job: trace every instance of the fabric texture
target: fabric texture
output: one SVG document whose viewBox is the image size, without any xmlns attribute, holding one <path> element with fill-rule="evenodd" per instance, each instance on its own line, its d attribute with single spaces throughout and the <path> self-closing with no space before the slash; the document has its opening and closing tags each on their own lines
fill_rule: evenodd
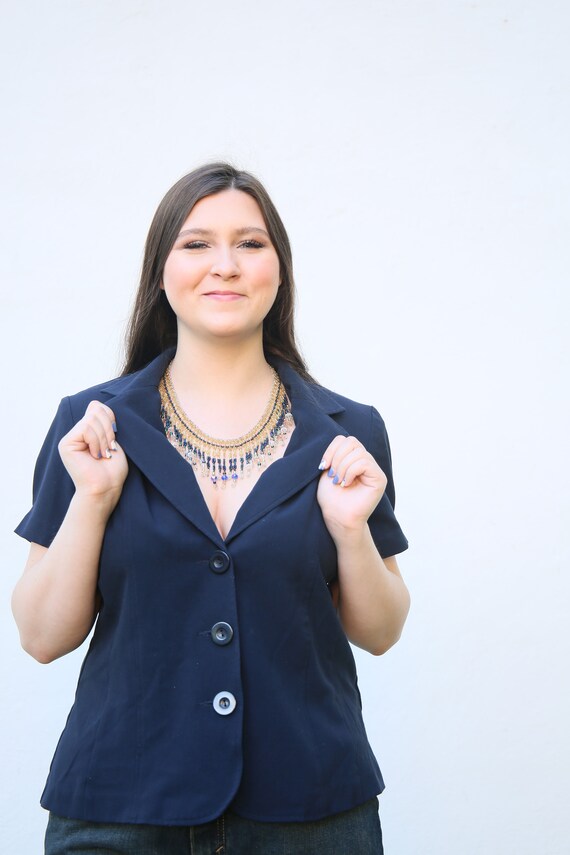
<svg viewBox="0 0 570 855">
<path fill-rule="evenodd" d="M 384 424 L 377 411 L 303 381 L 285 362 L 274 363 L 289 393 L 296 426 L 283 458 L 271 463 L 246 499 L 224 541 L 215 527 L 192 470 L 166 439 L 160 419 L 158 384 L 172 353 L 167 351 L 139 372 L 87 390 L 62 401 L 39 456 L 34 477 L 34 505 L 15 531 L 29 540 L 48 547 L 59 528 L 75 490 L 56 449 L 60 438 L 82 417 L 90 400 L 97 399 L 111 406 L 130 468 L 119 502 L 107 524 L 100 558 L 99 583 L 102 605 L 80 675 L 74 704 L 54 757 L 42 799 L 43 806 L 59 815 L 98 822 L 193 825 L 214 821 L 229 807 L 242 817 L 267 822 L 297 822 L 322 819 L 360 805 L 382 791 L 384 784 L 364 730 L 354 659 L 326 586 L 337 577 L 336 550 L 316 502 L 320 460 L 327 445 L 338 433 L 357 436 L 386 472 L 389 486 L 368 523 L 381 556 L 401 553 L 408 545 L 393 512 L 395 498 L 389 444 Z M 221 621 L 234 630 L 228 643 L 215 643 L 211 629 Z M 232 709 L 220 707 L 220 696 L 232 699 Z"/>
</svg>

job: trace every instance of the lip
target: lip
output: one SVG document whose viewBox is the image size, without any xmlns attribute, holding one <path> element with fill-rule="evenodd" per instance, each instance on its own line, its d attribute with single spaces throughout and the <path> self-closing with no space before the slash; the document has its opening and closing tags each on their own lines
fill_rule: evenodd
<svg viewBox="0 0 570 855">
<path fill-rule="evenodd" d="M 239 299 L 244 296 L 240 293 L 228 291 L 213 291 L 211 292 L 206 292 L 203 296 L 223 301 L 231 301 Z"/>
</svg>

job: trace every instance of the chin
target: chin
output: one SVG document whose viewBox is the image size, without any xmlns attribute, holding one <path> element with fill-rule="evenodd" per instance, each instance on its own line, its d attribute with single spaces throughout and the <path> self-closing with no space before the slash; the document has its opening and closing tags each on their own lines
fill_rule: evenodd
<svg viewBox="0 0 570 855">
<path fill-rule="evenodd" d="M 262 335 L 262 327 L 246 328 L 241 325 L 221 325 L 212 326 L 207 332 L 207 335 L 214 339 L 234 339 L 237 341 L 250 339 Z"/>
</svg>

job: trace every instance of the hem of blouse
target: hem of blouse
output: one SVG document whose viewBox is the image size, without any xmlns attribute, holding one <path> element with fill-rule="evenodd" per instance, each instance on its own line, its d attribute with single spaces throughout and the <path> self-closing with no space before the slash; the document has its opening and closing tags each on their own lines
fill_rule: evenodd
<svg viewBox="0 0 570 855">
<path fill-rule="evenodd" d="M 244 819 L 260 822 L 291 823 L 314 822 L 338 815 L 354 809 L 364 804 L 374 798 L 382 794 L 385 788 L 383 785 L 381 789 L 375 789 L 370 795 L 359 798 L 356 803 L 336 809 L 324 813 L 320 812 L 316 814 L 308 813 L 301 816 L 283 816 L 274 814 L 268 815 L 266 814 L 262 815 L 239 808 L 235 808 L 230 804 L 229 811 Z"/>
<path fill-rule="evenodd" d="M 194 826 L 209 823 L 214 821 L 227 812 L 233 813 L 242 818 L 259 822 L 291 823 L 314 822 L 349 811 L 362 805 L 384 791 L 384 785 L 380 788 L 375 788 L 371 794 L 358 799 L 356 803 L 323 813 L 319 812 L 315 815 L 310 812 L 306 813 L 301 816 L 293 811 L 293 815 L 259 814 L 238 808 L 234 808 L 232 801 L 221 811 L 197 817 L 176 817 L 165 819 L 152 816 L 138 817 L 121 816 L 121 818 L 96 815 L 95 819 L 93 815 L 88 816 L 82 811 L 62 811 L 56 808 L 50 808 L 46 801 L 42 798 L 40 802 L 42 808 L 57 816 L 86 822 L 109 823 L 136 825 L 154 825 L 167 827 L 176 826 Z"/>
</svg>

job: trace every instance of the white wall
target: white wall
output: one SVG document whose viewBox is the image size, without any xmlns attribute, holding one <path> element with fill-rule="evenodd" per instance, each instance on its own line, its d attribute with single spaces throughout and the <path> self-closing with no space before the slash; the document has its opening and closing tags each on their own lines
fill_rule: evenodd
<svg viewBox="0 0 570 855">
<path fill-rule="evenodd" d="M 402 641 L 382 659 L 358 655 L 368 728 L 388 783 L 380 808 L 388 855 L 558 855 L 568 852 L 567 809 L 569 632 L 567 294 L 569 204 L 568 4 L 554 0 L 388 0 L 195 3 L 169 0 L 33 0 L 2 4 L 3 191 L 1 272 L 4 376 L 1 615 L 2 740 L 0 837 L 3 852 L 37 855 L 46 818 L 37 804 L 48 764 L 72 698 L 82 651 L 44 668 L 20 651 L 8 599 L 28 550 L 10 531 L 28 508 L 34 459 L 59 398 L 115 374 L 123 326 L 137 277 L 144 237 L 156 204 L 175 179 L 204 160 L 226 156 L 264 179 L 284 217 L 293 241 L 299 290 L 299 333 L 312 370 L 324 384 L 377 406 L 388 422 L 393 448 L 400 519 L 412 545 L 400 562 L 414 601 Z"/>
</svg>

